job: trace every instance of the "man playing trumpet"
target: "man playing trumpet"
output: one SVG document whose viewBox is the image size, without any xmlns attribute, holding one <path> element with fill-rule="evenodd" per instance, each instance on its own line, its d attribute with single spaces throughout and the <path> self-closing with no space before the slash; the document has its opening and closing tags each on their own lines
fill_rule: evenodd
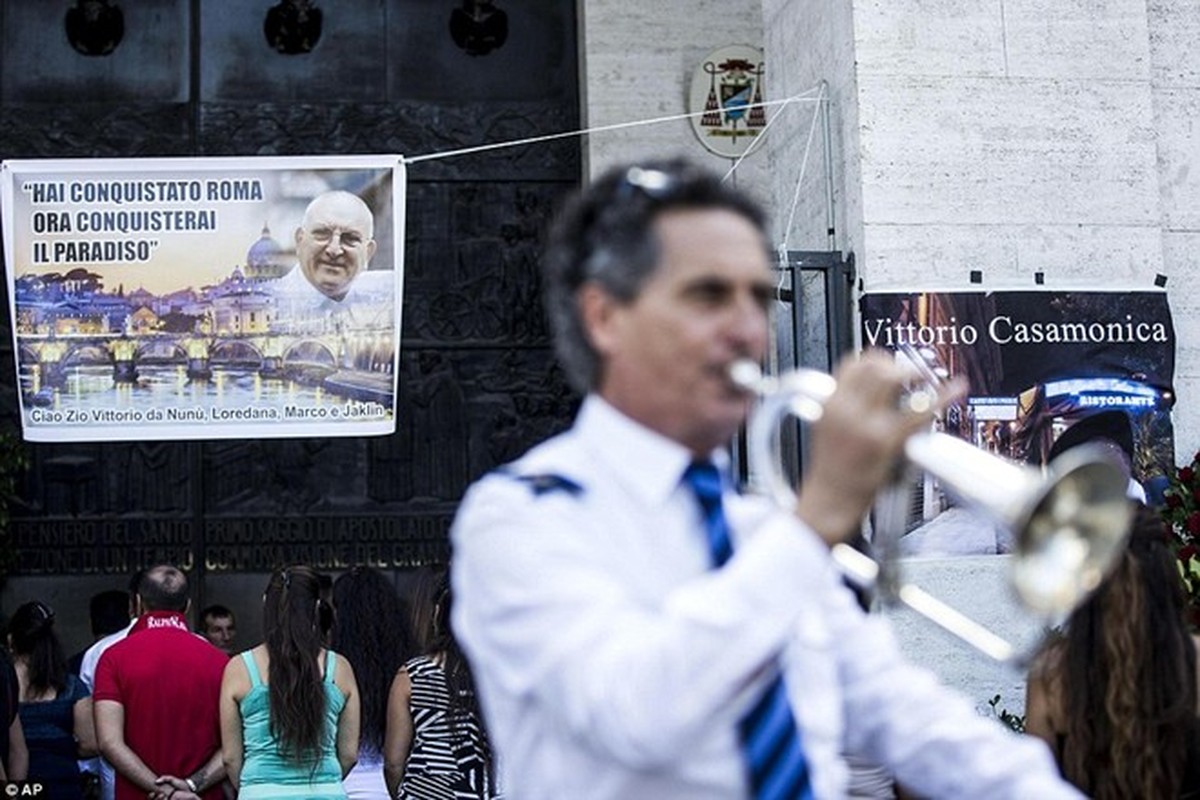
<svg viewBox="0 0 1200 800">
<path fill-rule="evenodd" d="M 509 796 L 523 800 L 579 799 L 832 798 L 845 796 L 846 769 L 839 753 L 852 750 L 888 767 L 902 784 L 923 796 L 988 798 L 1077 797 L 1059 778 L 1045 746 L 1013 735 L 901 658 L 885 624 L 861 613 L 829 558 L 829 547 L 855 534 L 878 489 L 888 480 L 908 436 L 930 425 L 933 413 L 898 404 L 908 374 L 877 352 L 847 361 L 837 371 L 838 388 L 810 432 L 810 459 L 793 514 L 731 490 L 725 448 L 745 418 L 750 398 L 729 377 L 734 362 L 762 359 L 768 342 L 768 306 L 775 293 L 763 214 L 750 200 L 694 166 L 674 161 L 611 170 L 567 206 L 555 224 L 545 258 L 546 299 L 560 359 L 572 383 L 587 395 L 573 427 L 472 486 L 453 525 L 455 629 L 470 657 Z"/>
</svg>

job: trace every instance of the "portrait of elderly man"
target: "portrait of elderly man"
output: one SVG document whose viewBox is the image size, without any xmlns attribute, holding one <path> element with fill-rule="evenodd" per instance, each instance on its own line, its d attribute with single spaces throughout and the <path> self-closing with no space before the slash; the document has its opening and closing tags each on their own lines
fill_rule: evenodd
<svg viewBox="0 0 1200 800">
<path fill-rule="evenodd" d="M 343 191 L 331 191 L 318 196 L 307 206 L 302 223 L 297 229 L 295 236 L 299 267 L 307 281 L 320 293 L 331 300 L 344 301 L 355 279 L 366 267 L 376 250 L 373 215 L 366 203 L 356 195 Z"/>
<path fill-rule="evenodd" d="M 370 281 L 364 278 L 377 247 L 374 235 L 374 213 L 362 198 L 345 190 L 330 190 L 317 196 L 309 203 L 295 232 L 296 266 L 274 285 L 277 327 L 286 330 L 311 332 L 356 330 L 389 325 L 391 320 L 391 272 L 380 273 L 380 280 Z"/>
</svg>

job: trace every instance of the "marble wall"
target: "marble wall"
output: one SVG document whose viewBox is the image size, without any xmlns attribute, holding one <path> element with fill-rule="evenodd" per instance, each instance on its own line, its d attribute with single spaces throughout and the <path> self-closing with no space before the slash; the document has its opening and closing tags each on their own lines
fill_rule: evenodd
<svg viewBox="0 0 1200 800">
<path fill-rule="evenodd" d="M 1159 226 L 1164 272 L 1170 279 L 1168 287 L 1175 319 L 1177 338 L 1176 390 L 1179 399 L 1175 414 L 1177 462 L 1186 462 L 1200 447 L 1200 413 L 1197 409 L 1200 392 L 1200 298 L 1186 288 L 1200 271 L 1200 134 L 1200 6 L 1187 0 L 1149 0 L 1146 4 L 1149 44 L 1150 103 L 1156 140 L 1158 188 L 1161 217 Z"/>
<path fill-rule="evenodd" d="M 1200 415 L 1192 410 L 1200 377 L 1200 354 L 1195 345 L 1194 299 L 1182 290 L 1198 263 L 1192 246 L 1200 226 L 1200 180 L 1191 169 L 1198 156 L 1200 49 L 1195 43 L 1200 7 L 1180 0 L 1051 3 L 1040 0 L 903 0 L 830 4 L 813 0 L 763 0 L 766 57 L 780 66 L 769 75 L 769 91 L 783 97 L 825 80 L 833 100 L 833 159 L 838 248 L 854 252 L 863 288 L 1011 289 L 1032 286 L 1034 273 L 1043 273 L 1046 287 L 1152 288 L 1157 274 L 1165 275 L 1178 335 L 1176 446 L 1182 460 L 1200 447 Z M 823 232 L 822 193 L 806 186 L 791 238 L 818 242 Z M 795 190 L 780 169 L 773 178 L 775 202 L 781 216 Z M 771 159 L 783 165 L 795 160 L 796 140 L 771 139 Z M 983 272 L 982 288 L 968 283 L 972 269 Z"/>
<path fill-rule="evenodd" d="M 688 95 L 693 72 L 708 54 L 721 47 L 738 44 L 762 47 L 763 27 L 758 0 L 719 2 L 712 0 L 664 0 L 660 2 L 633 4 L 619 0 L 591 0 L 579 3 L 583 120 L 585 128 L 619 127 L 590 134 L 584 141 L 585 172 L 594 175 L 613 163 L 651 157 L 685 155 L 722 172 L 731 168 L 732 161 L 708 152 L 695 136 L 687 118 L 623 128 L 626 123 L 678 116 L 688 113 Z M 766 188 L 768 165 L 765 152 L 745 158 L 733 179 L 741 186 L 758 192 Z M 775 67 L 768 63 L 767 74 Z"/>
</svg>

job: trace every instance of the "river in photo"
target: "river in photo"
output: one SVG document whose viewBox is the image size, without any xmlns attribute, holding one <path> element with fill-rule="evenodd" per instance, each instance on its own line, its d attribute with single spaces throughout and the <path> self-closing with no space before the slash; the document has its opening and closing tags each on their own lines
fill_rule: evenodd
<svg viewBox="0 0 1200 800">
<path fill-rule="evenodd" d="M 317 386 L 309 385 L 285 378 L 264 378 L 254 367 L 214 366 L 210 378 L 197 381 L 188 377 L 185 364 L 164 364 L 160 365 L 139 365 L 135 383 L 114 382 L 112 366 L 102 365 L 69 367 L 64 386 L 55 388 L 41 386 L 36 374 L 26 368 L 21 369 L 21 389 L 27 404 L 53 409 L 73 408 L 77 410 L 142 408 L 179 406 L 215 408 L 245 407 L 250 405 L 281 406 L 285 404 L 315 406 L 342 404 L 346 400 Z"/>
</svg>

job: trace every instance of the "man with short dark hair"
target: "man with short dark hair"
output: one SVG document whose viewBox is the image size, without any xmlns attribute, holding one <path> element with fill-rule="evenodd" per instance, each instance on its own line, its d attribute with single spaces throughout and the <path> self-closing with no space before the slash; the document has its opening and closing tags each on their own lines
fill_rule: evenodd
<svg viewBox="0 0 1200 800">
<path fill-rule="evenodd" d="M 234 614 L 229 608 L 219 604 L 212 604 L 204 609 L 200 616 L 199 633 L 213 645 L 228 655 L 233 655 L 233 644 L 237 634 L 236 622 Z"/>
<path fill-rule="evenodd" d="M 94 594 L 89 601 L 89 615 L 91 631 L 93 636 L 93 644 L 110 635 L 127 627 L 130 622 L 129 607 L 129 595 L 124 591 L 113 589 Z M 88 646 L 68 659 L 68 671 L 79 676 Z"/>
<path fill-rule="evenodd" d="M 190 631 L 185 616 L 189 603 L 187 577 L 173 565 L 159 565 L 145 571 L 138 584 L 135 602 L 137 618 L 125 639 L 111 646 L 101 657 L 96 673 L 94 693 L 95 719 L 100 750 L 116 771 L 116 800 L 139 800 L 154 792 L 165 792 L 179 800 L 196 797 L 219 800 L 223 797 L 220 785 L 225 773 L 220 751 L 219 690 L 227 656 Z"/>
</svg>

